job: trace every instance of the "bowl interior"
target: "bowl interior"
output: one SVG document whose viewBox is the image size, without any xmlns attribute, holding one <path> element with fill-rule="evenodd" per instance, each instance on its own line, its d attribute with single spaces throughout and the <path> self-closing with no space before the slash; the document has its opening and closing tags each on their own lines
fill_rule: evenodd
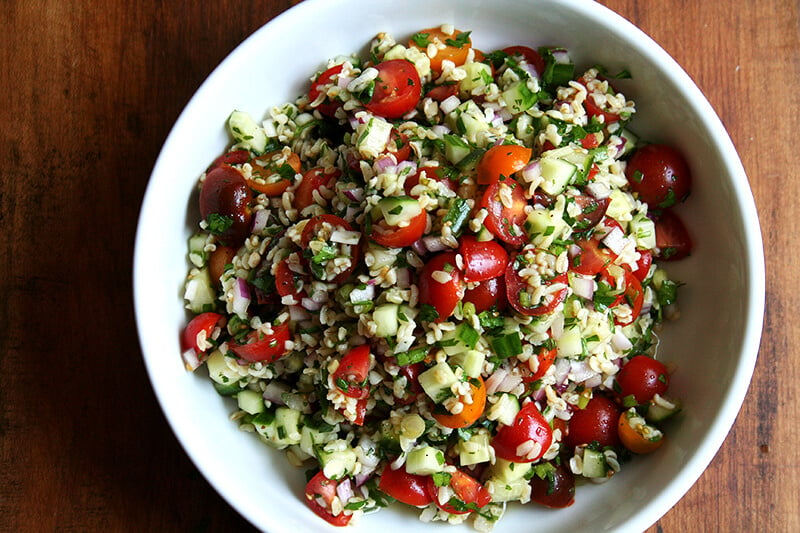
<svg viewBox="0 0 800 533">
<path fill-rule="evenodd" d="M 672 276 L 687 284 L 681 291 L 682 320 L 665 326 L 659 356 L 678 365 L 671 391 L 684 400 L 685 412 L 668 427 L 668 443 L 655 454 L 632 462 L 607 485 L 579 487 L 576 504 L 560 512 L 513 504 L 494 531 L 523 531 L 532 519 L 545 531 L 641 531 L 658 519 L 688 490 L 719 448 L 741 405 L 755 361 L 763 310 L 763 256 L 755 209 L 742 166 L 718 118 L 689 77 L 648 36 L 595 2 L 542 0 L 495 0 L 490 11 L 482 0 L 408 0 L 401 11 L 389 0 L 307 0 L 270 22 L 236 49 L 205 82 L 177 121 L 156 164 L 142 208 L 134 264 L 135 304 L 142 349 L 153 386 L 171 426 L 194 462 L 221 495 L 256 526 L 276 533 L 328 527 L 307 510 L 302 500 L 304 471 L 287 465 L 282 453 L 267 448 L 252 435 L 242 434 L 228 418 L 235 404 L 215 394 L 203 369 L 187 374 L 180 359 L 179 334 L 187 319 L 181 297 L 186 263 L 186 240 L 195 226 L 193 191 L 198 176 L 229 141 L 223 125 L 232 109 L 241 109 L 261 118 L 271 106 L 289 101 L 308 89 L 308 78 L 332 56 L 364 50 L 376 32 L 389 31 L 400 41 L 419 29 L 449 22 L 472 32 L 475 47 L 490 50 L 514 44 L 567 46 L 580 68 L 602 63 L 612 71 L 626 68 L 634 78 L 620 82 L 618 87 L 638 104 L 633 130 L 644 139 L 674 143 L 688 156 L 695 178 L 692 196 L 679 210 L 691 231 L 696 251 L 690 259 L 667 266 Z M 425 527 L 413 512 L 392 509 L 364 517 L 356 530 L 381 527 L 386 532 Z"/>
</svg>

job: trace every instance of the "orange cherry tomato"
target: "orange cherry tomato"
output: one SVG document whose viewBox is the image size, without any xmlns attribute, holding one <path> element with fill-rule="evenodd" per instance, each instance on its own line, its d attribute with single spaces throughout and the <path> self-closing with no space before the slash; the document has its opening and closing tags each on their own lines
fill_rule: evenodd
<svg viewBox="0 0 800 533">
<path fill-rule="evenodd" d="M 618 432 L 620 440 L 623 446 L 630 451 L 637 454 L 644 454 L 653 452 L 663 444 L 664 440 L 663 436 L 659 432 L 656 437 L 649 438 L 645 436 L 646 432 L 650 429 L 646 424 L 642 418 L 637 415 L 632 415 L 629 411 L 625 411 L 620 414 L 618 424 Z"/>
<path fill-rule="evenodd" d="M 456 429 L 469 426 L 475 422 L 482 414 L 484 410 L 486 401 L 486 388 L 483 380 L 480 376 L 469 380 L 470 390 L 470 394 L 472 398 L 472 403 L 463 402 L 463 410 L 457 414 L 448 413 L 444 414 L 434 413 L 433 416 L 443 426 Z"/>
<path fill-rule="evenodd" d="M 209 272 L 212 283 L 217 288 L 220 284 L 220 279 L 227 265 L 231 263 L 236 253 L 235 249 L 224 245 L 218 244 L 215 250 L 209 255 Z"/>
<path fill-rule="evenodd" d="M 485 185 L 495 183 L 503 177 L 507 178 L 525 167 L 531 159 L 532 153 L 531 149 L 523 146 L 510 144 L 508 145 L 497 145 L 490 148 L 485 152 L 478 164 L 476 169 L 477 173 L 477 183 Z"/>
<path fill-rule="evenodd" d="M 415 47 L 426 53 L 428 45 L 432 43 L 436 45 L 438 50 L 435 56 L 430 59 L 431 69 L 440 73 L 442 70 L 442 64 L 444 60 L 451 60 L 456 66 L 460 66 L 466 62 L 471 46 L 471 40 L 469 37 L 469 32 L 463 32 L 455 29 L 452 34 L 445 34 L 440 27 L 436 27 L 423 30 L 413 35 L 409 42 L 409 46 Z"/>
<path fill-rule="evenodd" d="M 262 155 L 251 160 L 252 172 L 252 177 L 247 180 L 249 187 L 268 196 L 277 196 L 283 193 L 293 182 L 294 174 L 299 173 L 301 169 L 300 157 L 292 151 L 286 157 L 282 151 L 274 151 Z M 288 177 L 291 172 L 291 179 Z"/>
</svg>

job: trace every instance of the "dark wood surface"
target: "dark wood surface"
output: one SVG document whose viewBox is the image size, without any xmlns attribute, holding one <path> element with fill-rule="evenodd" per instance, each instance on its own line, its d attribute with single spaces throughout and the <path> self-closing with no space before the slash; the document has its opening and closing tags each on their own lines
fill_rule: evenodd
<svg viewBox="0 0 800 533">
<path fill-rule="evenodd" d="M 217 495 L 187 459 L 160 412 L 143 368 L 134 324 L 131 281 L 132 250 L 139 205 L 160 146 L 181 109 L 216 64 L 251 32 L 297 2 L 285 0 L 242 2 L 220 0 L 207 2 L 11 0 L 2 3 L 3 30 L 0 34 L 0 229 L 0 531 L 245 531 L 251 527 Z M 797 499 L 800 492 L 798 373 L 800 330 L 792 319 L 798 280 L 795 253 L 800 242 L 795 221 L 798 194 L 797 133 L 800 129 L 797 82 L 800 77 L 798 2 L 786 0 L 740 1 L 731 0 L 679 1 L 608 0 L 603 2 L 641 27 L 678 60 L 705 93 L 731 134 L 750 179 L 760 214 L 768 265 L 766 323 L 754 379 L 736 424 L 716 458 L 689 493 L 649 531 L 800 531 Z"/>
</svg>

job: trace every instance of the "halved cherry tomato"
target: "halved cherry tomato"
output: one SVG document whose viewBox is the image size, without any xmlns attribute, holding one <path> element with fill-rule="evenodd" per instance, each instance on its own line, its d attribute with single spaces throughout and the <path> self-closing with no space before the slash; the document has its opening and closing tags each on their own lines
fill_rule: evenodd
<svg viewBox="0 0 800 533">
<path fill-rule="evenodd" d="M 476 479 L 460 470 L 457 470 L 451 474 L 449 485 L 453 491 L 455 502 L 453 500 L 443 503 L 438 500 L 438 489 L 432 477 L 428 479 L 428 489 L 434 503 L 441 509 L 452 514 L 465 514 L 486 506 L 491 500 L 491 495 L 485 487 Z"/>
<path fill-rule="evenodd" d="M 579 195 L 572 198 L 574 202 L 582 211 L 575 217 L 575 222 L 572 227 L 575 232 L 585 232 L 595 227 L 605 216 L 610 200 L 606 198 L 598 200 L 588 195 Z"/>
<path fill-rule="evenodd" d="M 496 145 L 488 149 L 481 158 L 476 168 L 476 179 L 479 184 L 486 185 L 496 182 L 504 177 L 508 178 L 525 167 L 528 163 L 532 155 L 532 149 L 523 146 L 511 144 L 505 145 Z"/>
<path fill-rule="evenodd" d="M 384 469 L 379 482 L 378 488 L 383 492 L 394 499 L 407 504 L 419 507 L 425 506 L 433 502 L 433 498 L 428 489 L 428 483 L 429 477 L 418 475 L 408 473 L 403 466 L 395 470 L 388 464 Z"/>
<path fill-rule="evenodd" d="M 409 47 L 414 47 L 420 49 L 424 54 L 427 50 L 428 44 L 432 43 L 437 45 L 438 50 L 435 56 L 430 59 L 430 63 L 431 69 L 438 73 L 442 72 L 442 61 L 447 60 L 452 61 L 456 66 L 460 66 L 466 62 L 471 46 L 471 41 L 469 38 L 469 32 L 463 32 L 456 30 L 451 34 L 446 34 L 438 27 L 423 30 L 414 34 L 409 42 Z M 444 45 L 444 48 L 438 48 L 439 45 Z"/>
<path fill-rule="evenodd" d="M 365 420 L 367 407 L 368 397 L 365 397 L 358 400 L 355 405 L 355 417 L 351 420 L 353 424 L 360 426 L 363 425 Z"/>
<path fill-rule="evenodd" d="M 330 214 L 322 214 L 310 218 L 303 229 L 301 236 L 301 245 L 304 250 L 309 250 L 309 243 L 320 235 L 320 231 L 325 224 L 330 225 L 334 231 L 338 227 L 348 231 L 352 231 L 352 226 L 346 221 L 340 217 Z M 350 266 L 331 279 L 323 280 L 335 283 L 340 283 L 349 277 L 357 265 L 360 257 L 360 242 L 359 245 L 348 245 L 351 254 L 350 259 Z"/>
<path fill-rule="evenodd" d="M 628 319 L 616 319 L 616 324 L 624 326 L 633 322 L 640 314 L 643 306 L 644 296 L 644 290 L 638 278 L 629 270 L 625 268 L 625 289 L 623 294 L 625 300 L 631 308 L 631 313 Z"/>
<path fill-rule="evenodd" d="M 276 288 L 277 293 L 282 297 L 291 296 L 298 302 L 305 296 L 305 291 L 298 288 L 298 281 L 302 281 L 303 277 L 290 269 L 287 259 L 285 259 L 278 263 L 275 276 Z"/>
<path fill-rule="evenodd" d="M 632 401 L 640 405 L 650 402 L 656 394 L 664 395 L 669 386 L 669 374 L 665 365 L 659 361 L 645 355 L 637 355 L 629 360 L 616 375 L 616 382 L 614 388 L 616 395 L 620 402 L 629 407 Z"/>
<path fill-rule="evenodd" d="M 455 252 L 442 252 L 430 258 L 423 267 L 418 284 L 419 292 L 419 300 L 421 304 L 434 306 L 438 314 L 437 322 L 441 322 L 451 316 L 458 302 L 463 298 L 465 288 L 462 278 L 462 272 L 456 267 Z M 435 272 L 442 272 L 449 275 L 449 279 L 441 282 L 433 277 Z"/>
<path fill-rule="evenodd" d="M 530 383 L 532 383 L 542 378 L 555 361 L 558 351 L 556 347 L 552 348 L 548 348 L 545 346 L 540 346 L 537 355 L 538 364 L 536 372 L 528 376 L 523 377 L 523 381 Z"/>
<path fill-rule="evenodd" d="M 652 208 L 659 208 L 666 209 L 685 200 L 691 191 L 691 174 L 688 164 L 682 154 L 676 149 L 671 146 L 662 144 L 650 144 L 637 149 L 631 157 L 626 166 L 625 174 L 631 189 L 639 195 L 639 199 L 647 204 Z"/>
<path fill-rule="evenodd" d="M 501 276 L 479 282 L 476 287 L 470 289 L 466 289 L 463 299 L 464 302 L 468 302 L 473 304 L 477 313 L 487 310 L 495 306 L 497 310 L 502 310 L 506 308 L 508 303 L 504 276 Z"/>
<path fill-rule="evenodd" d="M 272 326 L 273 334 L 260 336 L 255 330 L 247 336 L 247 343 L 241 344 L 234 342 L 229 342 L 229 348 L 240 358 L 250 362 L 256 362 L 273 363 L 291 351 L 285 347 L 286 341 L 291 340 L 292 335 L 287 322 Z"/>
<path fill-rule="evenodd" d="M 408 136 L 394 128 L 392 128 L 387 145 L 387 152 L 393 155 L 397 163 L 408 160 L 411 155 L 411 145 Z"/>
<path fill-rule="evenodd" d="M 575 243 L 579 251 L 570 261 L 570 269 L 580 274 L 594 276 L 602 271 L 616 258 L 616 254 L 607 248 L 601 248 L 600 243 L 595 237 L 585 239 L 579 239 Z"/>
<path fill-rule="evenodd" d="M 616 403 L 603 395 L 595 394 L 584 409 L 575 409 L 569 422 L 567 435 L 564 443 L 571 449 L 582 444 L 589 444 L 595 441 L 602 447 L 619 445 L 617 426 L 620 410 Z"/>
<path fill-rule="evenodd" d="M 301 164 L 299 156 L 293 152 L 286 154 L 279 150 L 261 155 L 251 160 L 252 172 L 252 177 L 247 180 L 249 187 L 268 196 L 279 196 L 293 183 L 294 174 L 299 173 L 301 169 Z M 287 176 L 291 173 L 292 179 Z M 274 179 L 277 174 L 278 179 Z"/>
<path fill-rule="evenodd" d="M 304 173 L 302 180 L 295 190 L 294 207 L 299 211 L 315 203 L 313 192 L 318 191 L 322 186 L 331 189 L 333 184 L 341 175 L 341 171 L 337 169 L 329 169 L 328 171 L 320 166 L 309 170 Z"/>
<path fill-rule="evenodd" d="M 640 257 L 636 264 L 636 268 L 633 272 L 634 276 L 641 282 L 643 282 L 647 279 L 653 259 L 652 253 L 648 250 L 638 250 Z"/>
<path fill-rule="evenodd" d="M 236 250 L 230 247 L 218 244 L 215 250 L 210 254 L 208 263 L 209 269 L 209 273 L 212 283 L 216 286 L 220 286 L 220 279 L 225 270 L 226 266 L 232 263 L 233 258 L 236 254 Z"/>
<path fill-rule="evenodd" d="M 336 65 L 323 72 L 311 85 L 309 92 L 309 101 L 313 103 L 320 95 L 322 86 L 331 83 L 333 77 L 338 74 L 343 70 L 343 65 Z M 331 101 L 326 97 L 317 107 L 322 115 L 328 117 L 334 117 L 336 111 L 343 103 L 337 100 Z"/>
<path fill-rule="evenodd" d="M 428 215 L 426 211 L 422 210 L 420 214 L 410 220 L 407 226 L 401 227 L 387 225 L 383 219 L 372 225 L 372 232 L 369 237 L 379 244 L 388 248 L 398 248 L 410 246 L 422 237 L 427 226 Z"/>
<path fill-rule="evenodd" d="M 337 388 L 346 396 L 359 399 L 365 398 L 369 393 L 369 384 L 367 380 L 372 362 L 372 358 L 369 345 L 364 344 L 353 348 L 342 358 L 336 370 L 332 375 L 332 379 Z"/>
<path fill-rule="evenodd" d="M 439 102 L 441 102 L 452 96 L 458 95 L 459 91 L 459 86 L 458 82 L 450 83 L 448 83 L 437 85 L 429 90 L 424 96 Z"/>
<path fill-rule="evenodd" d="M 575 484 L 575 479 L 569 467 L 563 462 L 558 464 L 551 462 L 553 470 L 543 479 L 536 475 L 532 477 L 530 482 L 531 488 L 531 500 L 550 508 L 563 508 L 571 506 L 574 502 Z"/>
<path fill-rule="evenodd" d="M 420 99 L 421 93 L 421 82 L 414 64 L 404 59 L 394 59 L 377 64 L 374 68 L 378 69 L 378 76 L 375 81 L 374 91 L 371 100 L 364 106 L 375 115 L 387 118 L 399 118 L 415 108 Z"/>
<path fill-rule="evenodd" d="M 486 190 L 481 200 L 480 207 L 486 209 L 488 214 L 484 222 L 487 229 L 504 242 L 515 245 L 522 244 L 526 239 L 526 235 L 523 229 L 523 225 L 527 217 L 525 210 L 527 204 L 522 186 L 510 177 L 504 180 L 492 183 Z M 506 194 L 510 199 L 510 206 L 505 205 L 501 199 Z"/>
<path fill-rule="evenodd" d="M 496 456 L 506 460 L 519 463 L 534 462 L 540 459 L 547 451 L 552 443 L 553 434 L 550 425 L 533 402 L 529 402 L 522 407 L 515 417 L 512 425 L 500 425 L 490 444 L 494 448 Z M 519 447 L 528 442 L 536 443 L 530 452 L 523 454 L 518 453 Z"/>
<path fill-rule="evenodd" d="M 459 251 L 464 261 L 463 273 L 466 282 L 478 282 L 498 277 L 504 274 L 508 260 L 508 254 L 504 248 L 495 241 L 478 241 L 473 235 L 463 235 L 460 240 Z"/>
<path fill-rule="evenodd" d="M 503 49 L 502 51 L 514 57 L 522 57 L 527 63 L 535 68 L 538 75 L 541 78 L 545 70 L 546 66 L 544 59 L 538 51 L 526 46 L 511 46 Z"/>
<path fill-rule="evenodd" d="M 237 248 L 242 244 L 250 232 L 252 214 L 249 206 L 252 196 L 246 181 L 240 171 L 228 165 L 224 164 L 213 169 L 207 173 L 200 192 L 199 205 L 202 218 L 210 223 L 209 229 L 218 236 L 219 241 L 225 245 Z M 215 226 L 208 217 L 216 217 L 219 224 Z"/>
<path fill-rule="evenodd" d="M 313 512 L 331 524 L 338 527 L 347 525 L 351 519 L 351 515 L 346 515 L 342 513 L 334 516 L 332 512 L 332 503 L 337 494 L 337 490 L 338 482 L 332 480 L 326 477 L 322 471 L 320 471 L 312 477 L 305 487 L 305 491 L 306 503 Z M 342 502 L 343 505 L 348 502 Z"/>
<path fill-rule="evenodd" d="M 635 414 L 635 411 L 625 411 L 620 414 L 618 425 L 618 432 L 622 445 L 631 452 L 638 454 L 645 454 L 653 452 L 660 447 L 664 442 L 663 436 L 659 432 L 650 438 L 645 437 L 646 432 L 652 429 L 643 419 Z"/>
<path fill-rule="evenodd" d="M 196 316 L 189 322 L 184 330 L 182 337 L 182 348 L 185 350 L 191 348 L 198 354 L 202 353 L 206 350 L 201 350 L 198 344 L 197 339 L 199 334 L 203 333 L 205 339 L 210 339 L 213 332 L 223 319 L 222 315 L 212 312 L 207 312 Z"/>
<path fill-rule="evenodd" d="M 438 413 L 434 412 L 433 416 L 439 424 L 449 428 L 462 428 L 472 425 L 483 413 L 486 402 L 486 390 L 484 380 L 479 376 L 476 378 L 472 378 L 468 381 L 470 389 L 470 393 L 472 400 L 471 404 L 464 402 L 462 397 L 463 409 L 459 414 L 445 413 Z"/>
<path fill-rule="evenodd" d="M 530 306 L 525 299 L 530 293 L 528 291 L 528 283 L 520 276 L 515 267 L 515 257 L 512 257 L 507 266 L 505 277 L 507 298 L 512 307 L 519 313 L 529 316 L 537 316 L 547 314 L 553 312 L 560 303 L 564 301 L 568 292 L 568 288 L 566 285 L 568 281 L 566 273 L 561 274 L 546 282 L 548 284 L 560 283 L 565 284 L 565 287 L 548 296 L 541 302 L 534 306 Z"/>
<path fill-rule="evenodd" d="M 402 397 L 395 397 L 395 405 L 407 405 L 416 401 L 418 395 L 423 391 L 418 378 L 421 373 L 425 371 L 426 367 L 422 362 L 400 366 L 400 372 L 406 379 L 406 388 Z"/>
<path fill-rule="evenodd" d="M 584 101 L 584 107 L 587 114 L 591 117 L 603 117 L 605 125 L 620 121 L 621 117 L 619 114 L 607 111 L 597 104 L 592 93 L 589 93 Z"/>
<path fill-rule="evenodd" d="M 250 151 L 242 149 L 244 150 L 236 150 L 230 151 L 217 157 L 208 168 L 207 171 L 208 172 L 215 168 L 224 164 L 227 165 L 235 165 L 242 164 L 248 161 L 250 157 Z"/>
<path fill-rule="evenodd" d="M 586 149 L 592 149 L 598 147 L 600 143 L 600 137 L 594 133 L 590 133 L 583 137 L 580 141 L 581 146 Z"/>
<path fill-rule="evenodd" d="M 679 217 L 670 210 L 665 210 L 655 222 L 656 246 L 659 250 L 658 258 L 662 260 L 679 260 L 691 254 L 693 248 L 693 244 L 688 231 Z"/>
</svg>

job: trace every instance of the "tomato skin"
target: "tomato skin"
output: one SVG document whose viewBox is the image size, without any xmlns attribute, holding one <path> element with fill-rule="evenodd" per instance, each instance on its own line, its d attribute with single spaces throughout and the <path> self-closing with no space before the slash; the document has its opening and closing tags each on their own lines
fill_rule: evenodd
<svg viewBox="0 0 800 533">
<path fill-rule="evenodd" d="M 490 445 L 494 448 L 496 456 L 506 460 L 519 463 L 534 462 L 540 459 L 547 451 L 552 443 L 553 434 L 550 425 L 533 402 L 529 402 L 518 412 L 512 425 L 500 425 Z M 539 444 L 539 452 L 533 456 L 522 456 L 517 454 L 517 448 L 525 442 L 531 440 Z"/>
<path fill-rule="evenodd" d="M 305 295 L 304 291 L 298 290 L 296 282 L 301 276 L 290 269 L 288 262 L 285 258 L 277 265 L 275 277 L 276 287 L 276 291 L 281 297 L 292 296 L 298 303 Z"/>
<path fill-rule="evenodd" d="M 336 495 L 336 490 L 338 483 L 326 477 L 321 470 L 310 479 L 305 488 L 305 493 L 306 503 L 313 512 L 334 526 L 341 527 L 347 525 L 351 519 L 351 515 L 346 515 L 343 513 L 334 516 L 330 509 L 331 503 Z M 319 502 L 318 497 L 324 501 L 325 507 Z"/>
<path fill-rule="evenodd" d="M 609 112 L 605 110 L 596 103 L 593 96 L 590 92 L 584 101 L 584 107 L 587 114 L 591 117 L 603 117 L 605 125 L 617 122 L 621 119 L 620 115 L 615 113 Z"/>
<path fill-rule="evenodd" d="M 340 391 L 346 396 L 358 399 L 362 399 L 369 395 L 369 386 L 367 379 L 372 362 L 372 358 L 369 345 L 365 344 L 352 348 L 341 360 L 336 370 L 332 375 L 333 382 Z M 346 388 L 341 387 L 346 384 Z"/>
<path fill-rule="evenodd" d="M 446 427 L 455 429 L 470 426 L 483 414 L 487 398 L 485 385 L 483 380 L 480 376 L 469 381 L 470 389 L 472 400 L 471 404 L 464 403 L 464 407 L 461 413 L 457 414 L 448 414 L 433 413 L 433 417 L 437 420 L 438 423 Z"/>
<path fill-rule="evenodd" d="M 483 281 L 501 276 L 505 271 L 508 260 L 508 254 L 504 248 L 495 241 L 478 241 L 473 235 L 463 235 L 460 241 L 459 252 L 464 260 L 464 279 L 468 282 L 474 282 Z"/>
<path fill-rule="evenodd" d="M 531 479 L 530 485 L 532 489 L 531 500 L 550 508 L 563 508 L 571 506 L 574 502 L 575 486 L 575 478 L 568 466 L 563 463 L 559 464 L 551 463 L 554 468 L 551 479 L 542 479 L 535 475 Z"/>
<path fill-rule="evenodd" d="M 640 255 L 640 259 L 636 262 L 637 268 L 633 272 L 634 276 L 642 283 L 647 279 L 653 259 L 652 253 L 648 250 L 638 250 Z"/>
<path fill-rule="evenodd" d="M 548 370 L 553 364 L 556 358 L 558 350 L 555 348 L 549 349 L 544 346 L 541 346 L 537 355 L 538 365 L 536 372 L 529 376 L 523 377 L 523 381 L 530 383 L 532 383 L 542 378 Z"/>
<path fill-rule="evenodd" d="M 248 161 L 250 157 L 250 152 L 247 150 L 241 149 L 243 150 L 236 150 L 230 151 L 217 157 L 208 168 L 207 173 L 218 166 L 227 165 L 232 166 L 242 164 Z"/>
<path fill-rule="evenodd" d="M 377 116 L 393 119 L 401 117 L 415 108 L 421 97 L 421 81 L 414 65 L 403 59 L 395 59 L 380 63 L 374 66 L 379 72 L 376 80 L 372 98 L 364 107 Z"/>
<path fill-rule="evenodd" d="M 658 258 L 667 261 L 678 260 L 682 259 L 690 255 L 693 249 L 693 244 L 688 231 L 680 218 L 675 213 L 670 210 L 665 210 L 655 222 L 656 246 L 659 250 Z"/>
<path fill-rule="evenodd" d="M 488 149 L 483 155 L 476 168 L 478 184 L 485 185 L 497 182 L 503 177 L 509 178 L 528 164 L 532 155 L 532 149 L 523 146 L 510 144 L 508 145 L 496 145 Z"/>
<path fill-rule="evenodd" d="M 330 189 L 332 185 L 341 175 L 341 171 L 337 169 L 333 169 L 327 171 L 321 167 L 316 167 L 305 172 L 302 180 L 295 190 L 294 207 L 300 211 L 316 202 L 314 200 L 313 192 L 320 189 L 323 186 Z"/>
<path fill-rule="evenodd" d="M 321 92 L 320 87 L 331 82 L 332 78 L 343 70 L 343 65 L 337 65 L 326 70 L 313 82 L 309 91 L 309 101 L 313 102 L 317 99 Z M 334 117 L 337 109 L 342 106 L 342 102 L 336 101 L 329 101 L 326 96 L 324 101 L 318 105 L 316 109 L 318 109 L 322 115 L 330 118 Z"/>
<path fill-rule="evenodd" d="M 688 164 L 681 153 L 676 149 L 668 145 L 660 144 L 650 144 L 637 149 L 628 161 L 625 172 L 630 188 L 639 195 L 639 199 L 647 204 L 652 208 L 668 208 L 686 200 L 691 190 L 692 178 Z"/>
<path fill-rule="evenodd" d="M 220 280 L 226 266 L 231 263 L 236 253 L 236 250 L 230 247 L 219 244 L 214 251 L 210 254 L 208 263 L 209 273 L 212 283 L 217 288 L 220 284 Z"/>
<path fill-rule="evenodd" d="M 301 164 L 299 156 L 292 152 L 285 156 L 281 150 L 261 155 L 251 160 L 252 174 L 252 178 L 247 180 L 248 185 L 253 189 L 268 196 L 279 196 L 292 184 L 291 180 L 283 178 L 275 182 L 263 183 L 259 182 L 254 178 L 259 178 L 266 179 L 279 170 L 283 165 L 288 165 L 293 170 L 295 174 L 300 172 L 301 168 Z M 278 166 L 277 162 L 285 158 L 285 162 Z"/>
<path fill-rule="evenodd" d="M 494 306 L 500 311 L 506 308 L 508 304 L 504 275 L 479 282 L 477 286 L 471 289 L 466 289 L 463 299 L 464 302 L 469 302 L 473 304 L 477 313 L 488 310 Z"/>
<path fill-rule="evenodd" d="M 429 477 L 425 476 L 409 474 L 403 466 L 394 471 L 388 464 L 383 471 L 380 480 L 378 488 L 387 495 L 401 502 L 418 507 L 423 507 L 433 502 L 433 499 L 427 487 Z"/>
<path fill-rule="evenodd" d="M 460 470 L 457 470 L 452 473 L 449 486 L 452 488 L 456 498 L 465 504 L 473 504 L 479 508 L 483 507 L 491 501 L 491 496 L 487 489 L 476 479 Z M 428 489 L 434 503 L 441 509 L 452 514 L 466 514 L 472 511 L 465 509 L 458 509 L 448 502 L 444 503 L 440 503 L 438 499 L 438 489 L 431 476 L 428 480 Z"/>
<path fill-rule="evenodd" d="M 643 306 L 644 298 L 644 290 L 639 280 L 631 271 L 626 269 L 625 274 L 625 289 L 623 294 L 624 298 L 631 307 L 631 313 L 629 318 L 625 319 L 615 319 L 616 324 L 624 326 L 633 322 L 640 314 Z"/>
<path fill-rule="evenodd" d="M 512 56 L 520 56 L 525 59 L 525 61 L 536 69 L 539 79 L 543 74 L 546 67 L 545 61 L 539 52 L 527 46 L 511 46 L 503 49 L 502 51 Z"/>
<path fill-rule="evenodd" d="M 456 96 L 459 92 L 459 84 L 457 83 L 449 83 L 438 85 L 430 89 L 425 96 L 438 102 L 442 102 L 451 96 Z"/>
<path fill-rule="evenodd" d="M 387 146 L 387 152 L 393 155 L 397 163 L 408 160 L 411 155 L 411 145 L 407 135 L 398 131 L 396 128 L 392 128 Z"/>
<path fill-rule="evenodd" d="M 581 239 L 574 242 L 580 251 L 570 262 L 570 269 L 577 273 L 585 275 L 593 276 L 604 270 L 617 256 L 607 248 L 600 248 L 599 241 L 595 238 Z"/>
<path fill-rule="evenodd" d="M 618 399 L 627 406 L 626 398 L 633 396 L 637 404 L 645 404 L 651 401 L 656 394 L 664 395 L 669 386 L 669 374 L 665 365 L 659 361 L 645 355 L 637 355 L 629 360 L 616 375 L 616 384 L 614 388 Z"/>
<path fill-rule="evenodd" d="M 205 352 L 200 349 L 197 343 L 197 337 L 200 332 L 205 332 L 207 338 L 209 338 L 219 323 L 224 320 L 223 316 L 217 313 L 211 312 L 206 312 L 196 316 L 189 322 L 184 330 L 182 337 L 182 346 L 183 350 L 191 348 L 198 354 Z"/>
<path fill-rule="evenodd" d="M 311 241 L 318 233 L 320 226 L 327 223 L 334 227 L 342 227 L 346 230 L 351 231 L 352 227 L 349 223 L 340 217 L 330 214 L 322 214 L 310 218 L 303 229 L 301 236 L 301 245 L 303 249 L 307 250 Z M 340 273 L 332 279 L 327 281 L 334 283 L 340 283 L 347 279 L 353 271 L 358 263 L 360 256 L 360 240 L 358 245 L 351 246 L 352 254 L 350 267 Z"/>
<path fill-rule="evenodd" d="M 514 265 L 515 261 L 513 256 L 508 263 L 505 276 L 506 288 L 506 295 L 511 306 L 519 313 L 529 316 L 537 316 L 547 314 L 553 312 L 560 303 L 564 301 L 568 292 L 567 286 L 555 293 L 546 303 L 541 303 L 534 307 L 529 307 L 523 304 L 520 299 L 521 293 L 526 292 L 527 284 L 519 275 Z M 564 273 L 552 279 L 549 283 L 562 283 L 566 284 L 568 281 L 567 274 Z"/>
<path fill-rule="evenodd" d="M 415 36 L 425 35 L 429 44 L 437 41 L 446 44 L 444 48 L 438 50 L 437 54 L 432 58 L 430 58 L 430 65 L 432 70 L 438 73 L 442 73 L 442 64 L 444 60 L 451 60 L 456 66 L 460 66 L 466 62 L 471 46 L 471 41 L 468 37 L 462 46 L 458 47 L 446 43 L 456 40 L 460 34 L 464 33 L 457 29 L 451 34 L 445 34 L 439 27 L 421 30 Z M 414 47 L 426 52 L 427 46 L 421 46 L 412 38 L 409 42 L 409 47 Z"/>
<path fill-rule="evenodd" d="M 423 267 L 418 284 L 419 292 L 419 300 L 421 304 L 433 305 L 439 315 L 435 322 L 443 321 L 452 315 L 458 302 L 463 298 L 465 289 L 461 272 L 456 266 L 455 252 L 442 252 L 430 258 Z M 443 283 L 435 280 L 432 276 L 435 271 L 448 271 L 451 279 Z"/>
<path fill-rule="evenodd" d="M 398 248 L 410 246 L 422 237 L 427 226 L 428 215 L 426 211 L 422 210 L 420 214 L 409 221 L 408 225 L 403 227 L 389 226 L 382 221 L 372 225 L 373 230 L 369 237 L 379 244 L 388 248 Z"/>
<path fill-rule="evenodd" d="M 588 195 L 578 195 L 573 198 L 576 205 L 581 208 L 581 213 L 575 219 L 575 223 L 573 226 L 574 231 L 579 232 L 585 232 L 595 227 L 605 216 L 610 200 L 609 198 L 598 200 Z"/>
<path fill-rule="evenodd" d="M 571 449 L 582 444 L 588 444 L 597 441 L 601 447 L 609 446 L 619 446 L 619 440 L 617 426 L 620 410 L 612 400 L 602 395 L 594 395 L 584 409 L 577 409 L 572 413 L 572 417 L 569 421 L 568 430 L 564 443 Z"/>
<path fill-rule="evenodd" d="M 484 223 L 487 229 L 502 241 L 514 245 L 519 245 L 525 242 L 526 238 L 523 225 L 527 217 L 525 210 L 527 203 L 522 186 L 511 178 L 492 183 L 488 186 L 481 199 L 480 207 L 486 209 L 488 213 Z M 499 198 L 503 188 L 511 188 L 511 207 L 506 207 Z"/>
<path fill-rule="evenodd" d="M 247 340 L 252 341 L 245 344 L 241 344 L 234 342 L 229 342 L 229 348 L 240 358 L 250 362 L 256 362 L 273 363 L 291 351 L 285 348 L 285 342 L 291 340 L 292 335 L 287 323 L 272 326 L 273 333 L 259 338 L 258 333 L 254 331 L 248 335 Z"/>
<path fill-rule="evenodd" d="M 618 431 L 622 445 L 627 449 L 633 453 L 640 454 L 645 454 L 650 453 L 661 447 L 664 442 L 663 437 L 653 440 L 646 439 L 643 434 L 638 431 L 637 428 L 633 427 L 629 418 L 629 411 L 625 411 L 620 414 L 618 425 Z"/>
<path fill-rule="evenodd" d="M 207 173 L 200 192 L 199 205 L 202 218 L 207 220 L 210 215 L 215 214 L 228 219 L 232 222 L 228 228 L 218 235 L 219 241 L 228 246 L 238 248 L 249 234 L 252 217 L 249 205 L 252 199 L 250 189 L 242 174 L 236 169 L 227 165 L 221 165 Z"/>
</svg>

